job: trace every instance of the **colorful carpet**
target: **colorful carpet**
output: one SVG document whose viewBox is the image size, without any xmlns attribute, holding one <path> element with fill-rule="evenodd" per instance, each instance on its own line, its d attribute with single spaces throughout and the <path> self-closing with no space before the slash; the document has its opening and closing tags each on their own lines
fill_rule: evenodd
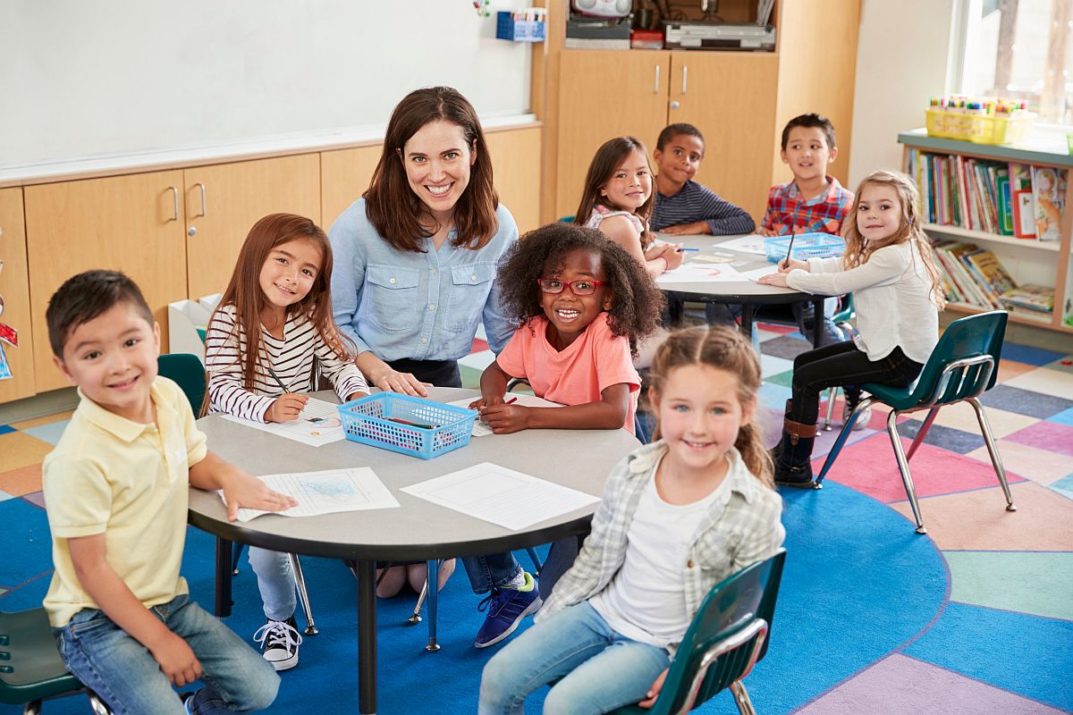
<svg viewBox="0 0 1073 715">
<path fill-rule="evenodd" d="M 984 398 L 1019 510 L 1008 512 L 970 408 L 945 409 L 911 463 L 929 535 L 916 536 L 884 426 L 886 415 L 876 412 L 866 430 L 854 433 L 820 492 L 784 491 L 788 560 L 768 654 L 746 681 L 755 705 L 763 713 L 1055 713 L 1073 709 L 1073 485 L 1073 357 L 1026 347 L 1007 344 L 998 386 Z M 382 713 L 473 713 L 481 666 L 491 654 L 469 646 L 482 617 L 463 573 L 456 573 L 443 592 L 439 625 L 440 653 L 424 653 L 425 628 L 404 625 L 413 603 L 411 596 L 382 603 L 379 614 L 379 704 Z M 7 524 L 9 548 L 0 564 L 0 610 L 18 610 L 39 605 L 50 577 L 48 529 L 40 498 L 40 461 L 62 433 L 64 415 L 0 427 L 0 522 Z M 285 673 L 279 699 L 269 712 L 290 713 L 312 708 L 328 713 L 356 711 L 356 610 L 353 578 L 341 563 L 309 557 L 303 561 L 321 635 L 306 640 L 298 669 Z M 792 356 L 807 346 L 794 334 L 774 328 L 762 332 L 765 379 L 762 395 L 771 431 L 787 396 Z M 184 568 L 196 599 L 212 604 L 212 541 L 207 535 L 190 528 Z M 247 564 L 235 582 L 236 609 L 228 625 L 247 637 L 260 625 L 259 598 Z M 464 381 L 472 385 L 491 355 L 480 350 L 463 361 Z M 46 713 L 86 713 L 85 700 L 69 698 L 47 704 Z M 732 700 L 724 693 L 698 712 L 733 712 Z M 816 458 L 822 461 L 838 426 L 819 438 Z M 911 439 L 920 421 L 906 418 L 898 428 Z M 540 712 L 537 701 L 526 712 Z"/>
</svg>

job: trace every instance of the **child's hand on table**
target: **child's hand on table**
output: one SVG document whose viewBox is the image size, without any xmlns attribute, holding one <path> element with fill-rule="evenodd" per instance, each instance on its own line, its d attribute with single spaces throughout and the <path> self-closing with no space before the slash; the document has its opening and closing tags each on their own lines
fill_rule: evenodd
<svg viewBox="0 0 1073 715">
<path fill-rule="evenodd" d="M 781 273 L 787 273 L 793 270 L 798 269 L 806 271 L 809 271 L 809 265 L 807 261 L 802 261 L 791 258 L 789 259 L 784 259 L 778 263 L 778 271 Z"/>
<path fill-rule="evenodd" d="M 308 395 L 296 393 L 284 393 L 275 400 L 266 412 L 264 417 L 266 422 L 282 423 L 296 420 L 299 416 L 309 398 Z"/>
<path fill-rule="evenodd" d="M 347 396 L 346 401 L 348 402 L 369 396 L 369 392 L 360 391 L 356 391 Z"/>
<path fill-rule="evenodd" d="M 684 260 L 684 254 L 677 251 L 683 245 L 679 243 L 669 243 L 661 241 L 656 241 L 647 248 L 644 254 L 646 260 L 654 260 L 662 257 L 666 264 L 666 270 L 672 270 L 680 266 Z"/>
<path fill-rule="evenodd" d="M 240 507 L 269 511 L 282 511 L 297 505 L 297 500 L 290 496 L 274 491 L 266 486 L 263 481 L 237 468 L 231 468 L 225 476 L 221 476 L 222 489 L 227 507 L 229 521 L 236 521 Z"/>
<path fill-rule="evenodd" d="M 481 411 L 486 407 L 505 403 L 504 402 L 504 396 L 490 396 L 486 397 L 482 396 L 482 397 L 474 401 L 469 404 L 469 409 Z"/>
<path fill-rule="evenodd" d="M 763 275 L 758 278 L 757 283 L 779 287 L 788 287 L 787 278 L 787 274 L 785 273 L 776 272 Z"/>
<path fill-rule="evenodd" d="M 516 396 L 507 401 L 500 400 L 497 404 L 489 405 L 480 408 L 480 417 L 492 430 L 496 434 L 504 434 L 516 432 L 528 428 L 530 408 L 514 404 L 517 400 Z"/>
<path fill-rule="evenodd" d="M 707 235 L 711 234 L 711 226 L 705 221 L 697 221 L 692 223 L 669 226 L 660 229 L 659 233 L 671 235 Z"/>
</svg>

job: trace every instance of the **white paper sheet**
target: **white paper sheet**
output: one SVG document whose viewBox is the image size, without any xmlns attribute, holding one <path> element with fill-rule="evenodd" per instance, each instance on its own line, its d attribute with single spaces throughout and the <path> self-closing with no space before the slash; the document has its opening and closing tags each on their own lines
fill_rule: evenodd
<svg viewBox="0 0 1073 715">
<path fill-rule="evenodd" d="M 561 407 L 561 404 L 553 402 L 531 395 L 512 393 L 508 398 L 516 398 L 517 404 L 532 407 Z M 474 437 L 479 437 L 494 434 L 490 427 L 478 418 L 474 423 L 471 435 Z M 477 398 L 468 398 L 446 403 L 447 404 L 458 406 L 468 409 L 469 405 Z"/>
<path fill-rule="evenodd" d="M 220 415 L 225 418 L 246 426 L 316 447 L 341 440 L 345 438 L 336 404 L 310 397 L 297 420 L 286 423 L 263 423 L 243 419 L 230 415 Z"/>
<path fill-rule="evenodd" d="M 748 271 L 739 272 L 740 277 L 748 280 L 755 281 L 762 276 L 777 272 L 777 264 L 768 264 L 768 265 Z"/>
<path fill-rule="evenodd" d="M 737 270 L 731 264 L 721 264 L 695 263 L 687 262 L 678 268 L 664 273 L 657 278 L 656 283 L 660 286 L 684 283 L 701 283 L 738 282 L 745 280 Z"/>
<path fill-rule="evenodd" d="M 514 530 L 518 530 L 599 502 L 597 497 L 494 464 L 485 462 L 436 478 L 404 488 L 404 492 L 458 512 Z"/>
<path fill-rule="evenodd" d="M 751 234 L 749 235 L 713 244 L 714 248 L 732 250 L 747 253 L 757 254 L 766 256 L 766 250 L 764 246 L 765 237 L 757 234 Z"/>
<path fill-rule="evenodd" d="M 292 474 L 276 474 L 259 477 L 269 488 L 295 498 L 299 502 L 296 506 L 281 512 L 271 512 L 253 509 L 239 508 L 238 520 L 244 522 L 267 513 L 276 513 L 286 516 L 314 516 L 338 512 L 400 507 L 399 503 L 370 467 L 353 468 Z M 220 490 L 219 495 L 223 501 L 223 494 Z"/>
</svg>

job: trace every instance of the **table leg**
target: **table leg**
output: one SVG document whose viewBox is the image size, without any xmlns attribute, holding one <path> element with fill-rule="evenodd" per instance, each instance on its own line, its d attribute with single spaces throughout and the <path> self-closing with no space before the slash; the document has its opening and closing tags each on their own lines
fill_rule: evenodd
<svg viewBox="0 0 1073 715">
<path fill-rule="evenodd" d="M 376 627 L 375 560 L 364 559 L 357 562 L 358 597 L 358 670 L 359 692 L 359 713 L 376 713 Z"/>
<path fill-rule="evenodd" d="M 216 552 L 215 599 L 214 608 L 216 616 L 221 618 L 231 616 L 232 598 L 232 543 L 222 538 L 216 537 Z"/>
<path fill-rule="evenodd" d="M 814 311 L 813 320 L 814 327 L 813 342 L 814 348 L 820 348 L 822 344 L 823 334 L 824 308 L 825 297 L 815 297 L 812 301 Z"/>
<path fill-rule="evenodd" d="M 742 306 L 742 314 L 741 325 L 743 333 L 748 337 L 752 337 L 754 317 L 754 306 L 750 303 L 744 303 Z"/>
</svg>

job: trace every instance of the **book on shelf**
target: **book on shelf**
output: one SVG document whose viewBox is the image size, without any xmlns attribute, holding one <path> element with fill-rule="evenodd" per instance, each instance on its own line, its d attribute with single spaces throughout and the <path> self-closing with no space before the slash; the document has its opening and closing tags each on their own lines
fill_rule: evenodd
<svg viewBox="0 0 1073 715">
<path fill-rule="evenodd" d="M 1005 291 L 1000 297 L 1003 306 L 1011 310 L 1023 310 L 1048 314 L 1053 313 L 1054 305 L 1054 289 L 1033 284 L 1027 284 L 1022 286 Z"/>
<path fill-rule="evenodd" d="M 994 253 L 969 243 L 950 241 L 938 241 L 933 246 L 935 254 L 944 275 L 944 288 L 949 301 L 986 309 L 1000 309 L 1005 306 L 1000 297 L 1018 288 L 1016 282 L 1006 270 Z"/>
<path fill-rule="evenodd" d="M 1056 241 L 1060 239 L 1061 214 L 1064 204 L 1066 189 L 1066 172 L 1050 167 L 1031 166 L 1033 205 L 1035 213 L 1036 234 L 1039 240 Z"/>
<path fill-rule="evenodd" d="M 939 154 L 913 149 L 908 154 L 907 172 L 916 180 L 921 196 L 921 214 L 928 223 L 953 226 L 980 232 L 1026 239 L 1059 240 L 1068 171 L 1062 169 L 962 156 L 957 154 Z"/>
</svg>

